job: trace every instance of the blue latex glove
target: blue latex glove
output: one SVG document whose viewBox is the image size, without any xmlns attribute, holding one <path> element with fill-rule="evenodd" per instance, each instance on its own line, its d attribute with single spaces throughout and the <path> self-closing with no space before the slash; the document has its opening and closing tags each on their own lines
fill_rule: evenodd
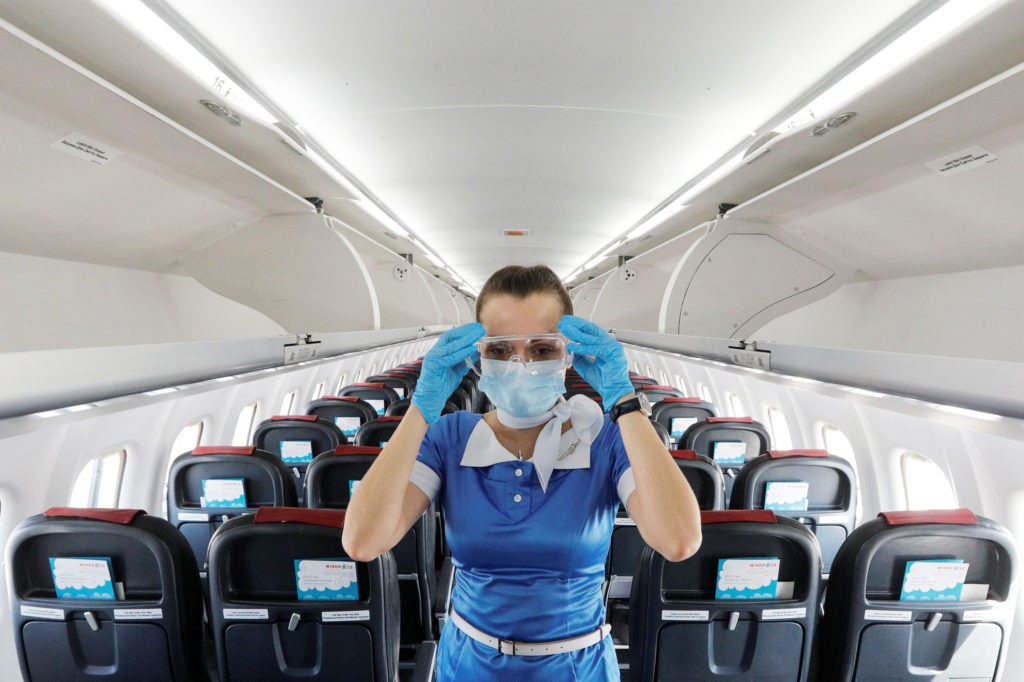
<svg viewBox="0 0 1024 682">
<path fill-rule="evenodd" d="M 601 394 L 604 408 L 607 411 L 622 397 L 635 391 L 630 379 L 626 358 L 622 345 L 600 326 L 582 318 L 565 314 L 558 325 L 559 329 L 570 341 L 566 349 L 574 354 L 573 363 L 582 378 Z"/>
<path fill-rule="evenodd" d="M 417 406 L 427 422 L 431 424 L 437 421 L 447 401 L 469 369 L 465 361 L 468 357 L 475 360 L 479 355 L 475 343 L 485 335 L 483 325 L 474 322 L 459 326 L 442 334 L 435 345 L 424 357 L 416 387 L 411 400 L 411 404 Z"/>
</svg>

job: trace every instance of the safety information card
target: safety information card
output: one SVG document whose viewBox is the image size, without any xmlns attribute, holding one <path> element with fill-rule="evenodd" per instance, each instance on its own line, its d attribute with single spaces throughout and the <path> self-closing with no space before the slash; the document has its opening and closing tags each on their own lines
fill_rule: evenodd
<svg viewBox="0 0 1024 682">
<path fill-rule="evenodd" d="M 719 559 L 715 598 L 725 600 L 760 600 L 777 598 L 778 579 L 780 560 L 776 557 L 740 557 L 740 558 Z"/>
<path fill-rule="evenodd" d="M 339 559 L 308 559 L 294 560 L 298 600 L 357 600 L 359 596 L 355 561 Z"/>
<path fill-rule="evenodd" d="M 51 557 L 49 559 L 57 597 L 61 599 L 91 599 L 112 600 L 116 599 L 112 578 L 111 559 L 107 557 Z"/>
</svg>

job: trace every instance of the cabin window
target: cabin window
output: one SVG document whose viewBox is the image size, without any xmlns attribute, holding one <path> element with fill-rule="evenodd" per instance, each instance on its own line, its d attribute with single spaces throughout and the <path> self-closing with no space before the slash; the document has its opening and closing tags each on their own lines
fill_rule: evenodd
<svg viewBox="0 0 1024 682">
<path fill-rule="evenodd" d="M 738 396 L 732 393 L 727 393 L 726 396 L 728 407 L 731 416 L 736 417 L 745 416 L 746 412 L 741 400 Z"/>
<path fill-rule="evenodd" d="M 232 440 L 232 445 L 237 446 L 244 446 L 250 443 L 256 415 L 260 403 L 256 401 L 243 407 L 239 414 Z"/>
<path fill-rule="evenodd" d="M 337 385 L 337 389 L 336 393 L 340 393 L 342 389 L 347 385 L 347 380 L 348 376 L 347 372 L 342 372 L 341 376 Z"/>
<path fill-rule="evenodd" d="M 173 443 L 171 448 L 170 459 L 172 460 L 179 455 L 192 450 L 200 445 L 202 436 L 204 429 L 204 422 L 201 420 L 188 425 L 181 430 Z"/>
<path fill-rule="evenodd" d="M 297 392 L 295 389 L 285 395 L 282 401 L 280 411 L 278 414 L 283 415 L 291 415 Z"/>
<path fill-rule="evenodd" d="M 200 445 L 205 423 L 201 420 L 186 426 L 180 431 L 172 445 L 163 481 L 164 485 L 164 492 L 162 500 L 162 507 L 164 518 L 167 518 L 167 489 L 169 482 L 170 469 L 177 457 L 196 448 Z"/>
<path fill-rule="evenodd" d="M 659 370 L 658 380 L 661 385 L 670 385 L 668 375 L 665 370 Z"/>
<path fill-rule="evenodd" d="M 852 444 L 843 431 L 836 427 L 828 424 L 823 424 L 820 429 L 823 448 L 832 455 L 840 457 L 849 462 L 857 479 L 856 494 L 856 511 L 855 522 L 859 524 L 863 507 L 859 472 Z"/>
<path fill-rule="evenodd" d="M 646 372 L 645 376 L 646 376 L 653 379 L 655 375 L 652 366 L 648 364 L 646 368 Z"/>
<path fill-rule="evenodd" d="M 126 456 L 124 448 L 115 451 L 102 454 L 90 460 L 77 476 L 70 496 L 69 507 L 92 507 L 117 508 Z"/>
<path fill-rule="evenodd" d="M 713 403 L 711 393 L 709 387 L 703 383 L 698 382 L 696 386 L 698 395 L 704 401 L 709 403 Z"/>
<path fill-rule="evenodd" d="M 687 393 L 686 386 L 682 376 L 677 374 L 675 377 L 675 382 L 673 386 L 685 394 Z"/>
<path fill-rule="evenodd" d="M 315 386 L 312 397 L 312 400 L 316 400 L 321 398 L 324 393 L 326 382 L 322 381 Z"/>
<path fill-rule="evenodd" d="M 956 496 L 950 480 L 941 467 L 928 457 L 912 451 L 904 451 L 900 458 L 907 505 L 907 510 L 940 509 L 952 509 L 958 507 Z"/>
<path fill-rule="evenodd" d="M 791 450 L 793 446 L 787 420 L 784 413 L 780 409 L 773 407 L 768 407 L 766 411 L 767 417 L 767 427 L 770 433 L 772 445 L 774 449 L 783 450 Z"/>
</svg>

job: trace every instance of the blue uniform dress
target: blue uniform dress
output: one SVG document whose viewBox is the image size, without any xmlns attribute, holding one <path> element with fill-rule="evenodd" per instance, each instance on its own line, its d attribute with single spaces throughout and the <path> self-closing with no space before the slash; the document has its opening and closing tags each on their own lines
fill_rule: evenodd
<svg viewBox="0 0 1024 682">
<path fill-rule="evenodd" d="M 471 625 L 495 637 L 528 642 L 544 642 L 582 635 L 598 628 L 605 620 L 602 590 L 606 557 L 617 508 L 635 486 L 619 431 L 591 401 L 598 413 L 588 433 L 577 432 L 575 426 L 561 436 L 560 453 L 544 492 L 532 461 L 520 461 L 501 446 L 481 415 L 463 412 L 441 417 L 426 433 L 411 480 L 433 499 L 440 499 L 446 523 L 446 536 L 457 571 L 452 606 Z M 611 638 L 574 652 L 543 656 L 510 656 L 473 640 L 449 621 L 441 634 L 437 663 L 437 682 L 531 681 L 558 682 L 581 680 L 590 682 L 620 679 Z"/>
</svg>

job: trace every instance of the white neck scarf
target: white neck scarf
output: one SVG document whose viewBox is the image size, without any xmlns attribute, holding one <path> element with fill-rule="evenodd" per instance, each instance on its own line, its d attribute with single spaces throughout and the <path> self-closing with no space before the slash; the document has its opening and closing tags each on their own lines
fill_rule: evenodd
<svg viewBox="0 0 1024 682">
<path fill-rule="evenodd" d="M 498 421 L 508 428 L 523 429 L 545 424 L 537 438 L 532 459 L 542 489 L 545 493 L 552 471 L 557 468 L 584 468 L 589 466 L 589 447 L 600 431 L 603 424 L 603 412 L 595 402 L 581 395 L 577 395 L 567 400 L 561 399 L 549 410 L 535 417 L 514 417 L 499 409 L 496 413 Z M 577 441 L 564 452 L 559 452 L 563 424 L 571 420 Z M 580 450 L 578 458 L 570 458 L 576 450 Z M 585 455 L 586 464 L 578 460 Z M 585 444 L 585 448 L 578 448 L 579 443 Z"/>
</svg>

